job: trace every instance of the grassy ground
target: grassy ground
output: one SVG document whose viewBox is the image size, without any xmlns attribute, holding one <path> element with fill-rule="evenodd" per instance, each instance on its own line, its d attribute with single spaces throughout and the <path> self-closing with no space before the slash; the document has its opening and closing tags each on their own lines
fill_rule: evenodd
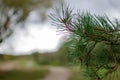
<svg viewBox="0 0 120 80">
<path fill-rule="evenodd" d="M 0 73 L 0 80 L 42 80 L 42 78 L 43 78 L 47 75 L 49 71 L 48 72 L 48 67 L 42 66 L 37 66 L 34 62 L 30 61 L 24 61 L 20 60 L 22 61 L 12 61 L 1 64 L 3 67 L 4 68 L 4 65 L 6 67 L 6 64 L 8 66 L 11 64 L 15 64 L 14 65 L 13 67 L 15 68 L 12 68 L 11 67 L 10 65 L 10 67 L 11 69 L 9 69 L 7 70 L 6 68 L 4 69 L 2 70 L 1 68 Z M 7 67 L 8 68 L 10 68 L 9 67 Z"/>
<path fill-rule="evenodd" d="M 10 71 L 0 71 L 0 80 L 41 80 L 48 72 L 48 70 L 31 70 L 27 71 L 23 70 L 12 70 Z"/>
</svg>

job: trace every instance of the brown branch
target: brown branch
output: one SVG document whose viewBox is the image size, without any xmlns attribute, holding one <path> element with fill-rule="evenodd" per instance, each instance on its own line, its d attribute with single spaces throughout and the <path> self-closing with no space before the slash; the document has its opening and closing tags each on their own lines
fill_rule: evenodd
<svg viewBox="0 0 120 80">
<path fill-rule="evenodd" d="M 8 15 L 7 18 L 3 26 L 3 27 L 5 30 L 8 29 L 10 20 L 10 17 Z"/>
<path fill-rule="evenodd" d="M 67 22 L 65 20 L 61 19 L 62 22 L 68 31 L 73 32 L 74 32 L 74 30 L 70 28 L 69 24 L 67 24 Z"/>
<path fill-rule="evenodd" d="M 102 65 L 98 66 L 96 72 L 100 70 L 104 65 L 103 63 Z"/>
<path fill-rule="evenodd" d="M 112 42 L 112 41 L 103 36 L 95 34 L 89 34 L 86 32 L 85 31 L 86 36 L 93 39 L 101 38 L 101 40 L 108 41 L 108 42 Z"/>
<path fill-rule="evenodd" d="M 94 28 L 95 30 L 102 31 L 106 33 L 113 32 L 119 32 L 120 30 L 120 29 L 118 29 L 107 31 L 103 29 L 99 28 Z"/>
<path fill-rule="evenodd" d="M 97 43 L 96 41 L 93 46 L 88 52 L 86 55 L 86 58 L 85 58 L 88 62 L 90 59 L 90 55 L 93 50 L 95 47 Z M 85 64 L 88 66 L 88 63 Z"/>
</svg>

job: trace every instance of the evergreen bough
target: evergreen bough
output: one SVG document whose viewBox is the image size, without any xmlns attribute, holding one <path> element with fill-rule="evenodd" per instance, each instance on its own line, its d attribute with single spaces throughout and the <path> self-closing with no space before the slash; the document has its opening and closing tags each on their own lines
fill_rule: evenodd
<svg viewBox="0 0 120 80">
<path fill-rule="evenodd" d="M 73 13 L 73 8 L 72 10 L 69 6 L 65 7 L 62 6 L 61 10 L 60 12 L 60 8 L 56 9 L 55 10 L 54 12 L 50 14 L 50 18 L 53 20 L 53 24 L 55 25 L 61 30 L 70 32 L 71 36 L 70 39 L 71 39 L 69 47 L 70 47 L 70 52 L 73 58 L 74 57 L 81 62 L 81 64 L 85 67 L 86 67 L 86 76 L 92 77 L 90 78 L 93 80 L 120 80 L 120 41 L 120 22 L 116 19 L 113 21 L 112 21 L 106 16 L 93 15 L 89 13 L 84 13 L 76 12 L 78 13 Z"/>
</svg>

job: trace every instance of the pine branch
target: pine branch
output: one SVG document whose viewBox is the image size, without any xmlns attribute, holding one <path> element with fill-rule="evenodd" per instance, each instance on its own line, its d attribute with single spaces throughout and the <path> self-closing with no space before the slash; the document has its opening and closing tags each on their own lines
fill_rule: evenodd
<svg viewBox="0 0 120 80">
<path fill-rule="evenodd" d="M 73 38 L 73 44 L 74 42 L 73 50 L 71 50 L 76 57 L 77 55 L 77 59 L 78 59 L 82 62 L 80 63 L 84 63 L 84 65 L 88 67 L 93 67 L 91 68 L 95 70 L 93 72 L 96 77 L 96 80 L 103 80 L 104 77 L 102 79 L 99 75 L 99 70 L 103 69 L 107 70 L 106 74 L 101 76 L 105 76 L 106 76 L 112 72 L 112 71 L 117 70 L 116 64 L 120 64 L 119 61 L 120 51 L 118 50 L 113 50 L 114 48 L 119 47 L 120 47 L 120 21 L 119 23 L 117 19 L 115 23 L 111 21 L 108 17 L 104 16 L 100 16 L 92 15 L 89 13 L 73 13 L 73 9 L 72 11 L 69 7 L 66 8 L 62 7 L 61 16 L 59 13 L 55 14 L 57 13 L 52 14 L 51 18 L 55 24 L 63 30 L 67 30 L 67 31 L 71 32 L 71 36 L 72 34 L 76 35 L 69 38 Z M 98 51 L 100 52 L 95 51 L 93 50 L 97 47 L 99 47 L 100 46 L 95 44 L 100 43 L 103 42 L 104 42 L 104 46 L 100 47 Z M 115 66 L 109 66 L 113 68 L 104 68 L 106 67 L 104 66 L 109 64 L 115 64 Z M 103 58 L 106 61 L 101 64 L 100 60 Z M 98 58 L 99 54 L 101 56 L 102 54 L 102 57 L 101 59 L 99 59 Z M 109 54 L 103 55 L 103 53 L 105 53 L 107 52 Z M 91 41 L 93 42 L 95 43 L 91 43 Z M 92 59 L 94 60 L 96 61 L 92 61 Z M 114 59 L 113 61 L 111 60 Z M 77 39 L 76 38 L 77 35 Z M 71 43 L 70 44 L 71 46 Z M 92 44 L 89 44 L 90 43 Z M 111 59 L 108 59 L 109 58 Z"/>
</svg>

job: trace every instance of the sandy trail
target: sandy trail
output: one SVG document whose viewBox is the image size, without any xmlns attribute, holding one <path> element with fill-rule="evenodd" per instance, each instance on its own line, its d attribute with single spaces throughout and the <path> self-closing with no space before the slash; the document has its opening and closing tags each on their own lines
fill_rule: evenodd
<svg viewBox="0 0 120 80">
<path fill-rule="evenodd" d="M 6 62 L 0 65 L 0 70 L 6 70 L 4 71 L 8 70 L 12 70 L 16 68 L 15 65 L 16 67 L 16 61 L 10 61 Z"/>
<path fill-rule="evenodd" d="M 49 74 L 42 80 L 69 80 L 70 76 L 70 72 L 67 68 L 61 67 L 51 67 L 50 70 Z M 0 65 L 0 70 L 4 70 L 7 71 L 17 69 L 17 61 L 10 61 L 6 62 Z M 30 65 L 25 66 L 28 68 L 27 66 L 32 66 Z"/>
<path fill-rule="evenodd" d="M 69 80 L 70 74 L 69 70 L 65 68 L 61 67 L 54 67 L 50 68 L 50 73 L 45 77 L 46 78 L 42 80 Z"/>
<path fill-rule="evenodd" d="M 17 70 L 21 69 L 19 70 L 27 69 L 25 70 L 30 69 L 32 68 L 32 63 L 33 65 L 32 61 L 27 62 L 24 66 L 22 65 L 21 67 L 21 63 L 18 61 L 7 61 L 9 62 L 5 62 L 1 64 L 0 65 L 0 70 L 5 70 L 3 71 L 12 70 L 13 70 L 17 69 L 15 70 L 19 69 Z"/>
</svg>

